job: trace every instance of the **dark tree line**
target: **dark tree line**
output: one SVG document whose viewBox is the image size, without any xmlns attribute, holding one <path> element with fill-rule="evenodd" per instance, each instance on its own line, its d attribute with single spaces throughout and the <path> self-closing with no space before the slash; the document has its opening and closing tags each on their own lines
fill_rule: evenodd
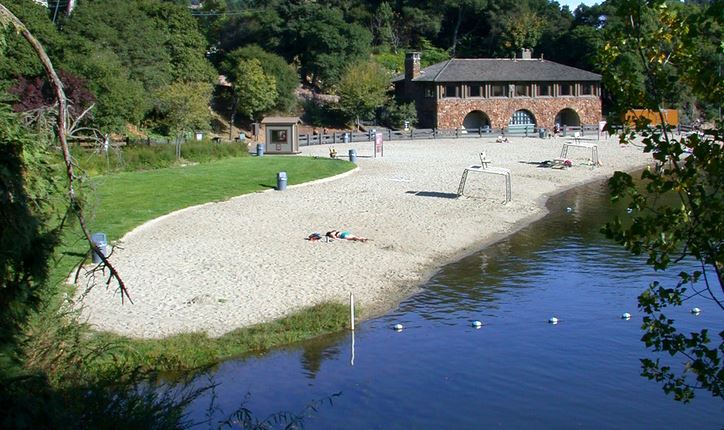
<svg viewBox="0 0 724 430">
<path fill-rule="evenodd" d="M 164 101 L 178 93 L 191 94 L 193 86 L 179 92 L 179 84 L 214 84 L 219 73 L 231 78 L 231 85 L 239 62 L 254 57 L 260 60 L 264 74 L 275 79 L 277 90 L 273 103 L 250 103 L 266 109 L 260 113 L 296 111 L 295 88 L 302 84 L 316 91 L 335 93 L 346 68 L 364 61 L 377 61 L 392 73 L 401 71 L 405 50 L 422 50 L 423 66 L 449 58 L 508 57 L 523 48 L 531 48 L 536 56 L 599 73 L 596 54 L 605 41 L 605 30 L 623 25 L 614 11 L 619 0 L 609 0 L 590 7 L 582 5 L 574 11 L 548 0 L 378 1 L 346 0 L 324 0 L 313 2 L 270 0 L 205 0 L 201 9 L 190 9 L 188 0 L 79 0 L 70 16 L 64 8 L 43 7 L 30 0 L 4 0 L 4 4 L 16 13 L 43 43 L 58 68 L 77 83 L 84 82 L 96 104 L 88 120 L 105 129 L 124 131 L 128 124 L 166 134 L 172 129 L 183 129 L 183 125 L 169 126 L 178 113 L 167 111 Z M 35 80 L 42 72 L 18 37 L 6 33 L 7 49 L 0 54 L 0 88 L 18 94 L 19 79 Z M 672 100 L 672 106 L 692 110 L 696 102 L 683 94 Z M 690 2 L 676 5 L 696 13 L 710 2 Z M 716 51 L 716 41 L 710 41 L 711 52 Z M 227 94 L 233 100 L 233 90 Z"/>
</svg>

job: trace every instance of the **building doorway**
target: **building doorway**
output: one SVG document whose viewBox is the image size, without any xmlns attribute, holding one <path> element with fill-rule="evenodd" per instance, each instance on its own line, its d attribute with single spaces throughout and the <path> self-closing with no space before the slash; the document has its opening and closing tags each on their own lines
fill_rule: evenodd
<svg viewBox="0 0 724 430">
<path fill-rule="evenodd" d="M 466 115 L 463 121 L 463 127 L 467 130 L 490 129 L 490 121 L 487 115 L 481 111 L 476 110 L 471 112 Z"/>
<path fill-rule="evenodd" d="M 555 119 L 555 123 L 562 127 L 569 126 L 578 127 L 581 125 L 579 116 L 573 109 L 567 108 L 562 110 L 557 114 Z"/>
<path fill-rule="evenodd" d="M 532 113 L 526 110 L 519 110 L 514 113 L 509 122 L 509 126 L 514 125 L 518 126 L 519 125 L 528 125 L 535 126 L 536 122 L 534 117 Z"/>
</svg>

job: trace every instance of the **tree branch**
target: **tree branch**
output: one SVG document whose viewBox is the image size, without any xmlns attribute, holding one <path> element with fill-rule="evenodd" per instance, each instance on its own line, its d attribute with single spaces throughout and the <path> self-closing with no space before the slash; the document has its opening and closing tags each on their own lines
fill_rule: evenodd
<svg viewBox="0 0 724 430">
<path fill-rule="evenodd" d="M 66 138 L 67 99 L 63 90 L 63 86 L 48 56 L 40 43 L 17 17 L 0 3 L 0 20 L 13 26 L 16 31 L 21 34 L 32 47 L 42 64 L 54 90 L 58 105 L 57 126 L 56 132 L 60 143 L 66 168 L 66 172 L 68 179 L 68 195 L 71 208 L 77 217 L 84 236 L 90 246 L 101 258 L 104 266 L 109 268 L 112 277 L 118 282 L 122 302 L 127 298 L 132 304 L 132 301 L 124 283 L 119 274 L 91 238 L 82 209 L 82 205 L 75 192 L 74 184 L 76 179 Z"/>
</svg>

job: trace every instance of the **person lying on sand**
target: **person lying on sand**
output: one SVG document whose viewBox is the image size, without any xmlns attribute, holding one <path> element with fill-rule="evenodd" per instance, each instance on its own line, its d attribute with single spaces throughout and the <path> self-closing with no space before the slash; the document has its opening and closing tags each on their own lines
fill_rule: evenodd
<svg viewBox="0 0 724 430">
<path fill-rule="evenodd" d="M 311 241 L 316 241 L 321 239 L 322 237 L 323 236 L 319 233 L 316 232 L 311 234 L 305 239 Z"/>
<path fill-rule="evenodd" d="M 347 231 L 330 230 L 325 235 L 325 236 L 332 239 L 343 239 L 348 240 L 365 242 L 369 239 L 354 235 Z"/>
<path fill-rule="evenodd" d="M 500 135 L 496 138 L 496 143 L 509 143 L 509 141 L 507 137 Z"/>
</svg>

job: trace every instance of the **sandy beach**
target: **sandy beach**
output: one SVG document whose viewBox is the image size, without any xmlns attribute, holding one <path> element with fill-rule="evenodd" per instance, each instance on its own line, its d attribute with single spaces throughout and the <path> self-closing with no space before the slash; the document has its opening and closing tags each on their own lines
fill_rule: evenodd
<svg viewBox="0 0 724 430">
<path fill-rule="evenodd" d="M 335 146 L 339 154 L 346 157 L 349 148 L 357 149 L 359 168 L 342 176 L 277 191 L 267 191 L 181 210 L 151 221 L 131 231 L 120 240 L 111 260 L 124 278 L 134 304 L 122 304 L 115 288 L 97 284 L 83 299 L 83 315 L 94 328 L 139 338 L 158 338 L 184 332 L 203 331 L 215 337 L 237 328 L 271 320 L 325 301 L 346 302 L 351 291 L 367 317 L 393 308 L 399 301 L 412 294 L 437 269 L 545 215 L 546 197 L 579 184 L 609 177 L 616 170 L 629 170 L 646 165 L 651 159 L 637 147 L 620 147 L 616 138 L 597 142 L 602 166 L 593 169 L 586 163 L 592 155 L 590 149 L 571 148 L 568 155 L 574 166 L 564 170 L 539 167 L 533 163 L 558 157 L 565 139 L 512 138 L 510 143 L 498 144 L 492 139 L 463 139 L 386 142 L 383 157 L 373 158 L 372 142 Z M 512 170 L 512 201 L 504 205 L 504 182 L 501 176 L 470 173 L 464 197 L 458 199 L 456 194 L 464 167 L 479 163 L 478 153 L 485 150 L 493 165 Z M 370 239 L 365 243 L 340 240 L 311 242 L 304 239 L 310 234 L 334 229 L 345 230 Z M 329 145 L 302 148 L 302 156 L 328 156 Z"/>
</svg>

